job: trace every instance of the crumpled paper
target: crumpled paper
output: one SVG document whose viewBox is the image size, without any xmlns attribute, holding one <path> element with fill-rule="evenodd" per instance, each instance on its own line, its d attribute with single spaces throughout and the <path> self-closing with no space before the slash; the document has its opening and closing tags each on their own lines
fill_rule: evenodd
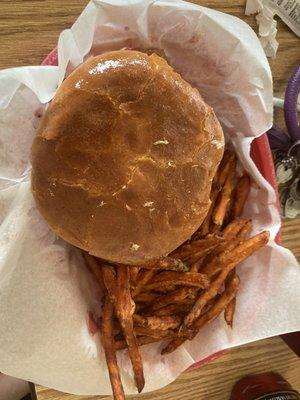
<svg viewBox="0 0 300 400">
<path fill-rule="evenodd" d="M 190 365 L 220 350 L 271 336 L 300 329 L 300 269 L 291 252 L 275 244 L 273 240 L 281 224 L 274 191 L 257 170 L 249 154 L 251 141 L 272 126 L 272 84 L 271 73 L 262 48 L 254 32 L 243 22 L 235 17 L 182 1 L 118 0 L 91 1 L 71 29 L 61 33 L 58 45 L 59 67 L 26 67 L 1 71 L 0 76 L 0 146 L 0 348 L 0 370 L 4 373 L 60 390 L 77 394 L 110 394 L 111 390 L 103 351 L 97 334 L 91 337 L 87 325 L 88 311 L 99 312 L 99 294 L 92 277 L 84 267 L 79 252 L 54 235 L 36 209 L 30 190 L 30 148 L 40 116 L 64 76 L 84 59 L 108 50 L 124 48 L 163 48 L 172 66 L 202 93 L 205 99 L 215 110 L 223 126 L 227 138 L 236 148 L 241 162 L 254 181 L 245 209 L 246 216 L 253 218 L 254 233 L 268 228 L 271 233 L 270 243 L 240 266 L 241 289 L 238 295 L 234 329 L 230 330 L 221 317 L 204 328 L 193 341 L 189 342 L 170 355 L 160 356 L 161 343 L 144 346 L 141 350 L 144 364 L 146 381 L 145 391 L 155 390 L 171 382 Z M 123 350 L 118 356 L 126 393 L 136 393 L 128 355 Z"/>
<path fill-rule="evenodd" d="M 276 39 L 277 31 L 277 22 L 274 18 L 277 14 L 291 30 L 300 37 L 300 22 L 299 18 L 300 6 L 300 0 L 296 0 L 292 1 L 288 0 L 247 0 L 245 14 L 248 15 L 258 13 L 256 17 L 259 29 L 259 38 L 262 46 L 267 56 L 268 57 L 275 58 L 279 44 Z"/>
</svg>

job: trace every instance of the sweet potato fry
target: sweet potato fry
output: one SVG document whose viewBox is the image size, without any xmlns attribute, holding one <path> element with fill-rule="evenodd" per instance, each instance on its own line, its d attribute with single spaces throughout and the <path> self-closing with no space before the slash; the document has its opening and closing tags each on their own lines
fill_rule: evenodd
<svg viewBox="0 0 300 400">
<path fill-rule="evenodd" d="M 178 258 L 174 258 L 170 256 L 166 256 L 159 259 L 143 264 L 142 268 L 148 269 L 167 270 L 173 271 L 186 272 L 188 271 L 188 267 Z"/>
<path fill-rule="evenodd" d="M 141 392 L 145 384 L 142 361 L 137 342 L 133 328 L 133 321 L 132 317 L 135 309 L 135 305 L 131 297 L 130 290 L 130 274 L 129 267 L 125 266 L 117 266 L 117 276 L 116 297 L 115 310 L 122 328 L 124 337 L 128 346 L 128 351 L 131 361 L 134 373 L 136 385 L 139 393 Z"/>
<path fill-rule="evenodd" d="M 207 323 L 218 317 L 220 314 L 226 307 L 235 296 L 239 286 L 239 278 L 236 276 L 232 281 L 230 285 L 223 293 L 215 302 L 210 309 L 201 316 L 195 321 L 190 329 L 185 331 L 184 330 L 179 333 L 179 337 L 171 340 L 171 342 L 162 350 L 162 354 L 168 354 L 172 352 L 178 348 L 187 339 L 192 340 L 196 335 L 201 327 L 202 327 Z"/>
<path fill-rule="evenodd" d="M 134 314 L 133 319 L 135 324 L 139 326 L 145 327 L 151 329 L 165 330 L 170 329 L 175 329 L 179 327 L 182 321 L 182 318 L 178 316 L 167 316 L 163 317 L 153 316 L 148 317 L 137 315 L 139 314 Z"/>
<path fill-rule="evenodd" d="M 161 317 L 175 315 L 181 315 L 186 313 L 189 312 L 194 302 L 193 300 L 186 299 L 184 304 L 170 304 L 155 311 L 155 316 L 159 316 Z"/>
<path fill-rule="evenodd" d="M 232 217 L 235 218 L 241 216 L 242 212 L 243 212 L 244 206 L 249 194 L 250 188 L 250 179 L 248 175 L 243 175 L 238 181 L 235 188 L 234 198 L 232 212 Z"/>
<path fill-rule="evenodd" d="M 256 251 L 267 243 L 269 238 L 269 232 L 265 231 L 249 239 L 235 247 L 231 252 L 225 254 L 224 258 L 219 266 L 221 271 L 220 275 L 211 283 L 210 287 L 207 291 L 201 292 L 198 298 L 193 307 L 189 313 L 184 320 L 183 327 L 190 327 L 194 320 L 198 318 L 204 306 L 212 299 L 217 295 L 220 288 L 223 284 L 226 278 L 230 271 L 234 269 L 236 265 L 243 261 Z"/>
<path fill-rule="evenodd" d="M 203 266 L 203 262 L 205 258 L 205 256 L 204 256 L 192 263 L 191 264 L 189 272 L 199 272 L 199 269 L 200 271 L 202 264 Z"/>
<path fill-rule="evenodd" d="M 216 201 L 219 193 L 221 189 L 220 185 L 213 182 L 211 191 L 210 196 L 210 200 L 211 202 L 210 207 L 200 229 L 200 232 L 202 236 L 206 236 L 210 232 L 210 228 L 212 216 Z"/>
<path fill-rule="evenodd" d="M 232 239 L 229 243 L 226 248 L 220 246 L 221 252 L 216 251 L 216 256 L 210 259 L 202 271 L 205 274 L 211 279 L 219 273 L 224 266 L 234 260 L 234 255 L 239 259 L 243 254 L 237 254 L 241 247 L 245 253 L 245 257 L 243 257 L 242 261 L 251 255 L 255 251 L 266 244 L 268 240 L 269 234 L 268 232 L 262 233 L 251 238 L 243 242 L 244 238 L 248 233 L 249 227 L 245 226 L 240 232 L 236 238 Z"/>
<path fill-rule="evenodd" d="M 140 267 L 132 266 L 130 268 L 130 279 L 131 287 L 134 287 L 135 286 L 136 280 L 140 270 Z"/>
<path fill-rule="evenodd" d="M 222 235 L 225 240 L 229 240 L 235 237 L 246 227 L 250 230 L 252 226 L 251 220 L 243 218 L 235 218 L 234 220 L 230 222 L 222 232 Z"/>
<path fill-rule="evenodd" d="M 138 347 L 139 346 L 157 342 L 162 340 L 162 338 L 155 338 L 148 336 L 141 336 L 137 338 Z M 120 350 L 124 349 L 126 348 L 126 344 L 125 340 L 120 339 L 122 340 L 117 340 L 115 343 L 115 347 L 117 351 Z M 167 337 L 163 339 L 167 339 L 169 337 Z M 172 337 L 171 335 L 170 340 Z"/>
<path fill-rule="evenodd" d="M 228 326 L 232 327 L 233 323 L 233 319 L 235 310 L 236 302 L 236 298 L 234 297 L 226 307 L 224 313 L 224 318 Z M 232 280 L 234 280 L 236 276 L 236 273 L 234 268 L 228 275 L 225 282 L 225 288 L 229 288 L 232 283 Z"/>
<path fill-rule="evenodd" d="M 134 288 L 132 295 L 134 299 L 141 291 L 148 282 L 151 281 L 151 280 L 157 272 L 157 271 L 153 269 L 148 270 L 144 270 L 144 269 L 140 271 L 136 284 L 135 289 Z"/>
<path fill-rule="evenodd" d="M 156 329 L 152 329 L 145 327 L 139 326 L 135 326 L 134 331 L 137 336 L 149 336 L 154 338 L 161 339 L 165 337 L 170 337 L 175 334 L 174 333 L 173 331 L 169 329 L 163 330 Z"/>
<path fill-rule="evenodd" d="M 188 337 L 191 341 L 196 335 L 201 327 L 207 323 L 218 317 L 221 313 L 231 301 L 235 297 L 239 287 L 240 280 L 237 275 L 231 280 L 229 285 L 222 294 L 212 306 L 209 310 L 197 319 L 194 323 L 191 330 L 189 332 Z"/>
<path fill-rule="evenodd" d="M 114 267 L 110 265 L 106 264 L 102 264 L 102 270 L 103 280 L 109 296 L 112 303 L 113 303 L 114 306 L 116 302 L 116 294 L 115 290 L 116 286 L 116 272 Z"/>
<path fill-rule="evenodd" d="M 184 260 L 197 253 L 198 258 L 200 258 L 204 256 L 214 249 L 219 243 L 223 241 L 223 238 L 215 236 L 207 236 L 206 238 L 197 240 L 190 243 L 184 244 L 182 245 L 171 253 L 172 257 L 176 257 Z"/>
<path fill-rule="evenodd" d="M 152 280 L 150 284 L 146 285 L 145 290 L 149 291 L 154 289 L 157 287 L 164 287 L 173 284 L 177 286 L 189 286 L 201 288 L 207 288 L 209 285 L 209 280 L 206 275 L 199 273 L 188 272 L 184 273 L 175 272 L 163 272 L 156 276 Z"/>
<path fill-rule="evenodd" d="M 95 277 L 99 285 L 102 292 L 103 294 L 105 291 L 105 287 L 103 279 L 102 270 L 101 266 L 98 264 L 96 258 L 85 252 L 82 252 L 86 265 L 90 271 Z"/>
<path fill-rule="evenodd" d="M 156 301 L 157 295 L 158 294 L 147 292 L 143 293 L 141 293 L 134 297 L 134 300 L 136 304 L 138 303 L 147 304 L 151 304 Z"/>
<path fill-rule="evenodd" d="M 110 300 L 108 296 L 106 296 L 104 301 L 102 318 L 101 329 L 101 339 L 104 350 L 112 388 L 115 400 L 124 400 L 125 396 L 123 388 L 121 381 L 120 374 L 115 351 L 115 347 L 113 335 L 113 305 Z"/>
<path fill-rule="evenodd" d="M 231 151 L 228 150 L 224 155 L 219 167 L 218 172 L 216 179 L 220 186 L 222 187 L 224 186 L 228 176 L 231 172 L 231 171 L 235 171 L 236 162 L 236 158 L 235 154 Z"/>
<path fill-rule="evenodd" d="M 148 308 L 149 312 L 154 312 L 159 309 L 170 304 L 180 304 L 185 303 L 186 299 L 190 297 L 191 293 L 190 288 L 184 287 L 182 287 L 175 291 L 170 293 L 165 294 L 167 295 L 157 296 L 157 297 L 150 308 Z"/>
<path fill-rule="evenodd" d="M 180 337 L 172 339 L 165 348 L 162 349 L 161 354 L 169 354 L 176 350 L 179 347 L 187 340 L 187 338 L 183 336 L 184 337 Z"/>
<path fill-rule="evenodd" d="M 212 220 L 217 226 L 222 227 L 226 213 L 231 197 L 234 187 L 235 168 L 236 164 L 236 160 L 234 158 L 230 164 L 228 174 L 224 184 L 216 202 L 212 217 Z"/>
</svg>

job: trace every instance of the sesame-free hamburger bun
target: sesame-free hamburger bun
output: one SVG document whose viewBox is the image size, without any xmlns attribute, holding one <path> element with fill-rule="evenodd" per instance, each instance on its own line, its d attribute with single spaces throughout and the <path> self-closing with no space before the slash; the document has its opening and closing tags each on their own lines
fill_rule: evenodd
<svg viewBox="0 0 300 400">
<path fill-rule="evenodd" d="M 139 265 L 168 254 L 191 236 L 200 225 L 208 210 L 212 180 L 223 154 L 224 141 L 221 127 L 212 109 L 203 100 L 199 92 L 177 74 L 165 60 L 155 54 L 149 55 L 136 51 L 123 50 L 106 53 L 84 62 L 62 83 L 45 113 L 32 146 L 32 191 L 39 210 L 55 233 L 72 244 L 100 258 L 119 263 Z"/>
</svg>

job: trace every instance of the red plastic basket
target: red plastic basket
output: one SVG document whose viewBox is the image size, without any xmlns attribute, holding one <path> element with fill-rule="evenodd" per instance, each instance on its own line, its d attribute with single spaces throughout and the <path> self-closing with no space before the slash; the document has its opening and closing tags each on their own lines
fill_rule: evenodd
<svg viewBox="0 0 300 400">
<path fill-rule="evenodd" d="M 268 135 L 264 134 L 257 138 L 253 141 L 251 147 L 251 156 L 257 167 L 267 181 L 271 184 L 275 191 L 277 196 L 278 208 L 279 206 L 279 201 L 277 184 L 272 155 L 267 136 Z M 57 49 L 55 48 L 49 53 L 47 57 L 43 60 L 42 65 L 58 65 L 58 58 Z M 191 368 L 196 368 L 206 364 L 218 358 L 228 350 L 223 350 L 212 355 L 198 362 L 191 366 Z M 280 231 L 276 238 L 277 242 L 280 242 Z"/>
</svg>

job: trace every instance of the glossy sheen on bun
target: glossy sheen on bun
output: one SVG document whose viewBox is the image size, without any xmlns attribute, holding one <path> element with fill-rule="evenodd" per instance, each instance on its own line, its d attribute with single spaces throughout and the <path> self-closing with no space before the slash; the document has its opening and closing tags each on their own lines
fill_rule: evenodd
<svg viewBox="0 0 300 400">
<path fill-rule="evenodd" d="M 40 211 L 52 229 L 68 242 L 101 258 L 119 263 L 138 264 L 166 255 L 191 236 L 201 223 L 207 213 L 212 179 L 222 156 L 224 143 L 222 129 L 213 111 L 203 100 L 198 91 L 181 78 L 163 59 L 154 54 L 150 56 L 141 52 L 124 50 L 107 53 L 89 60 L 78 67 L 61 85 L 43 118 L 32 147 L 32 191 Z"/>
</svg>

